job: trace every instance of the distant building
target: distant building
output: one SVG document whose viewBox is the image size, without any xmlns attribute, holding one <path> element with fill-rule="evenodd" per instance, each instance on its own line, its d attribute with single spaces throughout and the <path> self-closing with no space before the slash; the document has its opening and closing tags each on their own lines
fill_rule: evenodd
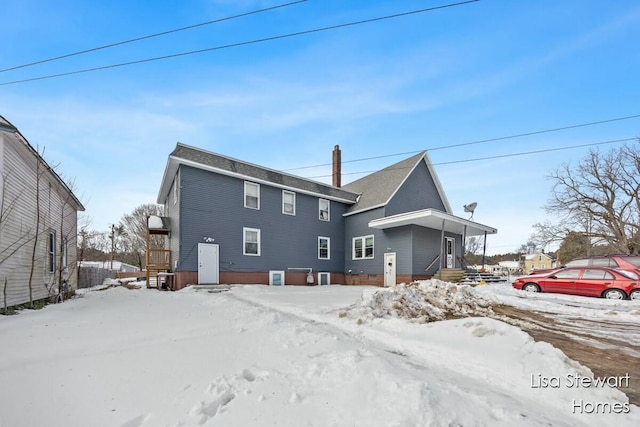
<svg viewBox="0 0 640 427">
<path fill-rule="evenodd" d="M 513 260 L 515 261 L 501 261 L 498 263 L 503 271 L 506 271 L 512 274 L 517 273 L 522 271 L 522 264 L 518 261 Z"/>
<path fill-rule="evenodd" d="M 554 268 L 556 265 L 556 260 L 549 255 L 543 252 L 537 253 L 524 255 L 524 269 L 526 274 L 530 274 L 533 270 Z"/>
</svg>

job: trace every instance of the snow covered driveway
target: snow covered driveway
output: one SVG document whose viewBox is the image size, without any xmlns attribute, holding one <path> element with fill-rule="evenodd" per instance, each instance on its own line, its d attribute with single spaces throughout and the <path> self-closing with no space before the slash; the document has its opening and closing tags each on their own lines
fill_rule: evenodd
<svg viewBox="0 0 640 427">
<path fill-rule="evenodd" d="M 40 426 L 324 426 L 519 426 L 640 425 L 640 409 L 628 402 L 623 394 L 612 387 L 538 387 L 534 380 L 543 378 L 592 377 L 592 373 L 546 343 L 537 342 L 517 328 L 493 319 L 477 317 L 422 324 L 399 319 L 357 315 L 355 303 L 378 289 L 355 287 L 285 287 L 247 286 L 220 293 L 189 289 L 174 293 L 120 288 L 85 292 L 83 297 L 38 311 L 0 318 L 0 427 Z"/>
</svg>

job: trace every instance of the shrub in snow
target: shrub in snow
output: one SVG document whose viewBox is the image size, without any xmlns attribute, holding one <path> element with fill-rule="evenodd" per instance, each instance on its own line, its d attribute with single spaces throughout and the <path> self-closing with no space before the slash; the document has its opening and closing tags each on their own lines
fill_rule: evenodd
<svg viewBox="0 0 640 427">
<path fill-rule="evenodd" d="M 415 282 L 382 289 L 367 295 L 363 295 L 361 299 L 350 312 L 360 316 L 381 318 L 386 317 L 406 318 L 416 322 L 423 323 L 448 319 L 475 316 L 487 316 L 493 314 L 490 303 L 478 295 L 471 286 L 454 284 L 433 279 L 432 280 Z"/>
</svg>

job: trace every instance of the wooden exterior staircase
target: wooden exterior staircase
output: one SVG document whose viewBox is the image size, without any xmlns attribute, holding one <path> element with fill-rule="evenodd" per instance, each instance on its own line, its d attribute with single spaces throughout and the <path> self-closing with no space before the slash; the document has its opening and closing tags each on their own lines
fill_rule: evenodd
<svg viewBox="0 0 640 427">
<path fill-rule="evenodd" d="M 433 279 L 439 279 L 447 282 L 458 283 L 464 280 L 465 276 L 465 271 L 461 268 L 444 268 L 439 270 L 433 275 Z"/>
<path fill-rule="evenodd" d="M 165 217 L 151 216 L 147 218 L 146 253 L 146 272 L 147 288 L 155 287 L 161 290 L 163 281 L 168 289 L 173 289 L 173 274 L 171 271 L 171 251 L 166 249 L 167 239 L 170 233 L 169 218 Z"/>
</svg>

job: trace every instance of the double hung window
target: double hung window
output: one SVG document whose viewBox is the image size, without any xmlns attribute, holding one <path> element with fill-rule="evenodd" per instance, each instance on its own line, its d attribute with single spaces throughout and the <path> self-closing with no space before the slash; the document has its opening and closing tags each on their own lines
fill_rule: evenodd
<svg viewBox="0 0 640 427">
<path fill-rule="evenodd" d="M 374 258 L 374 238 L 373 234 L 368 236 L 365 236 L 353 238 L 352 243 L 352 257 L 354 260 L 361 259 L 370 259 Z"/>
<path fill-rule="evenodd" d="M 260 209 L 260 185 L 255 183 L 245 182 L 244 185 L 244 207 L 252 209 Z"/>
<path fill-rule="evenodd" d="M 261 256 L 261 233 L 260 229 L 246 228 L 246 226 L 243 230 L 243 254 L 251 256 Z"/>
</svg>

